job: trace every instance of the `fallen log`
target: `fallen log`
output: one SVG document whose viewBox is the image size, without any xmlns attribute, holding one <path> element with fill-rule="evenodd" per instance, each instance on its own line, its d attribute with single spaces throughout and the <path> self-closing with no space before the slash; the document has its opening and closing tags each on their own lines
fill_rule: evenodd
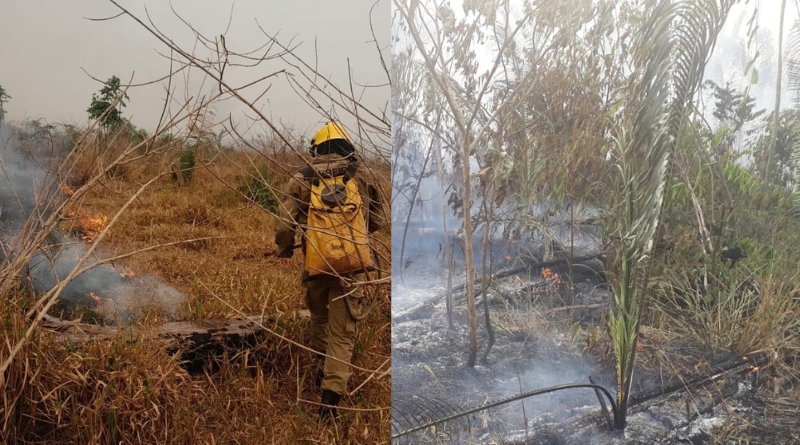
<svg viewBox="0 0 800 445">
<path fill-rule="evenodd" d="M 602 253 L 594 253 L 596 254 L 581 256 L 577 256 L 570 259 L 566 257 L 549 260 L 501 270 L 488 276 L 490 282 L 497 279 L 502 278 L 522 272 L 531 271 L 538 269 L 565 264 L 568 264 L 571 260 L 573 264 L 597 259 L 601 257 Z M 463 291 L 466 287 L 466 282 L 453 288 L 453 292 L 458 292 Z M 477 285 L 482 283 L 482 280 L 479 278 L 473 281 Z M 436 300 L 443 298 L 445 295 L 439 295 Z"/>
<path fill-rule="evenodd" d="M 191 321 L 171 322 L 145 328 L 141 326 L 103 326 L 59 319 L 47 315 L 42 323 L 42 327 L 51 332 L 58 341 L 73 344 L 80 344 L 95 341 L 105 341 L 116 340 L 130 342 L 138 342 L 149 341 L 161 343 L 170 354 L 181 352 L 188 355 L 195 355 L 206 350 L 212 350 L 222 346 L 239 347 L 256 344 L 266 331 L 261 327 L 274 323 L 280 316 L 253 316 L 234 318 L 219 318 Z M 309 311 L 303 310 L 291 314 L 296 318 L 309 318 Z"/>
<path fill-rule="evenodd" d="M 603 253 L 596 253 L 591 255 L 577 256 L 572 258 L 564 257 L 541 262 L 526 264 L 516 267 L 504 269 L 488 276 L 490 282 L 495 280 L 526 271 L 532 271 L 538 269 L 565 264 L 569 264 L 570 261 L 574 264 L 600 259 Z M 417 305 L 403 314 L 393 318 L 392 323 L 400 323 L 430 317 L 432 313 L 432 307 L 436 305 L 442 299 L 446 297 L 446 292 L 434 297 L 427 301 Z M 466 282 L 452 288 L 453 293 L 463 291 L 466 287 Z M 476 286 L 482 283 L 482 279 L 478 278 L 474 280 Z M 480 290 L 476 292 L 476 299 L 480 296 L 482 292 Z"/>
</svg>

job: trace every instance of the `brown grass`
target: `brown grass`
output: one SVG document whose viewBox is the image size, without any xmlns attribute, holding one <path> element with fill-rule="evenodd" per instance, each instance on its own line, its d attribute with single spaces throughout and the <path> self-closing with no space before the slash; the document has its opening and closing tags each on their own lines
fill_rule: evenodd
<svg viewBox="0 0 800 445">
<path fill-rule="evenodd" d="M 120 341 L 84 345 L 56 344 L 46 332 L 39 331 L 15 360 L 7 376 L 8 387 L 0 417 L 5 422 L 1 438 L 10 443 L 100 444 L 113 443 L 215 444 L 324 443 L 389 443 L 390 435 L 391 378 L 375 376 L 354 394 L 343 397 L 341 421 L 336 425 L 326 426 L 317 420 L 317 406 L 301 400 L 318 401 L 321 393 L 313 384 L 313 361 L 309 352 L 271 336 L 252 349 L 227 351 L 214 359 L 201 374 L 191 374 L 181 367 L 181 358 L 171 356 L 155 344 L 126 342 L 123 331 Z M 302 254 L 290 260 L 275 259 L 271 216 L 235 190 L 247 175 L 242 166 L 248 164 L 243 154 L 233 154 L 195 172 L 191 184 L 181 185 L 166 175 L 145 191 L 117 222 L 102 246 L 113 255 L 154 245 L 186 240 L 196 240 L 149 251 L 113 264 L 138 275 L 152 273 L 184 294 L 187 300 L 174 319 L 197 319 L 234 316 L 238 313 L 282 315 L 268 328 L 301 344 L 307 344 L 306 320 L 292 315 L 305 307 L 301 284 Z M 152 160 L 125 165 L 71 208 L 75 215 L 113 215 L 139 185 L 166 168 L 163 160 Z M 390 301 L 388 285 L 382 288 L 375 311 L 360 326 L 353 363 L 360 368 L 377 369 L 390 357 Z M 3 343 L 13 344 L 27 327 L 22 308 L 31 300 L 22 294 L 0 301 L 0 312 L 5 320 L 0 330 Z M 371 375 L 356 369 L 348 388 L 351 392 Z M 279 187 L 288 175 L 273 164 L 272 184 Z M 389 246 L 390 229 L 378 233 L 379 244 Z M 66 231 L 80 232 L 74 220 L 62 222 Z M 144 316 L 138 322 L 145 325 L 160 318 Z M 87 174 L 76 172 L 77 183 Z M 388 179 L 388 165 L 380 173 Z M 388 180 L 381 183 L 388 195 Z"/>
</svg>

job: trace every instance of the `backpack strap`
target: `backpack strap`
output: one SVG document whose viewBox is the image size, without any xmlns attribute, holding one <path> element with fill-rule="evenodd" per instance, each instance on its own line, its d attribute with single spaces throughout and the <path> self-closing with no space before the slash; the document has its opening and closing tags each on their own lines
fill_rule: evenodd
<svg viewBox="0 0 800 445">
<path fill-rule="evenodd" d="M 355 176 L 358 167 L 358 163 L 356 162 L 350 162 L 346 168 L 345 171 L 344 178 L 344 182 L 346 183 Z"/>
<path fill-rule="evenodd" d="M 318 185 L 320 178 L 330 178 L 338 176 L 344 176 L 344 182 L 346 183 L 355 176 L 358 166 L 358 162 L 349 162 L 347 166 L 343 168 L 338 168 L 334 170 L 316 170 L 312 165 L 308 165 L 300 171 L 305 180 L 309 181 L 314 186 Z"/>
<path fill-rule="evenodd" d="M 315 169 L 311 165 L 307 165 L 306 167 L 300 170 L 300 172 L 305 180 L 311 182 L 315 186 L 319 179 Z"/>
</svg>

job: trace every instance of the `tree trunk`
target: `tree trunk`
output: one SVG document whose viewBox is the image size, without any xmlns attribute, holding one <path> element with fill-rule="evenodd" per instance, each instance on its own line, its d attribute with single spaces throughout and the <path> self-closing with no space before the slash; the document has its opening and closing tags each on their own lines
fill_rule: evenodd
<svg viewBox="0 0 800 445">
<path fill-rule="evenodd" d="M 425 158 L 415 186 L 412 195 L 408 214 L 407 216 L 402 238 L 400 255 L 401 275 L 401 280 L 403 280 L 405 267 L 404 262 L 404 257 L 405 243 L 407 235 L 408 227 L 411 217 L 413 213 L 414 207 L 424 174 L 426 168 L 429 160 L 432 149 L 432 144 Z"/>
<path fill-rule="evenodd" d="M 455 330 L 455 327 L 453 323 L 453 296 L 452 279 L 455 267 L 454 256 L 455 244 L 447 237 L 446 237 L 448 260 L 448 275 L 447 280 L 446 303 L 448 326 L 449 330 Z"/>
<path fill-rule="evenodd" d="M 465 258 L 466 278 L 467 300 L 469 324 L 469 353 L 467 364 L 468 368 L 474 368 L 477 355 L 477 328 L 474 279 L 475 279 L 474 268 L 473 245 L 473 230 L 471 216 L 471 181 L 470 156 L 469 149 L 472 145 L 469 138 L 464 138 L 461 156 L 462 172 L 461 176 L 463 186 L 462 197 L 463 202 L 462 211 L 464 222 L 465 246 Z"/>
<path fill-rule="evenodd" d="M 773 126 L 772 139 L 769 147 L 766 170 L 766 181 L 768 184 L 772 181 L 774 168 L 773 164 L 776 153 L 780 110 L 782 83 L 782 67 L 783 45 L 783 39 L 784 21 L 786 4 L 786 0 L 782 0 L 779 26 L 778 45 L 777 76 L 776 82 L 775 107 L 773 121 Z"/>
<path fill-rule="evenodd" d="M 481 361 L 485 365 L 488 361 L 488 356 L 495 342 L 494 332 L 491 324 L 490 317 L 487 291 L 490 283 L 487 271 L 487 257 L 490 247 L 490 237 L 491 223 L 494 206 L 493 192 L 492 194 L 484 192 L 484 197 L 485 223 L 482 240 L 482 286 L 481 293 L 483 296 L 483 302 L 485 322 L 488 335 L 488 343 L 484 354 Z M 487 207 L 486 200 L 488 196 L 489 202 Z M 492 185 L 488 186 L 494 191 Z"/>
<path fill-rule="evenodd" d="M 454 254 L 455 245 L 452 243 L 448 233 L 447 226 L 448 209 L 445 197 L 446 191 L 444 186 L 445 178 L 440 146 L 433 150 L 434 156 L 434 160 L 436 163 L 440 189 L 440 199 L 442 215 L 443 240 L 445 248 L 443 259 L 446 258 L 448 271 L 447 282 L 446 307 L 447 312 L 448 326 L 449 330 L 454 330 L 453 319 L 452 279 L 454 271 Z"/>
</svg>

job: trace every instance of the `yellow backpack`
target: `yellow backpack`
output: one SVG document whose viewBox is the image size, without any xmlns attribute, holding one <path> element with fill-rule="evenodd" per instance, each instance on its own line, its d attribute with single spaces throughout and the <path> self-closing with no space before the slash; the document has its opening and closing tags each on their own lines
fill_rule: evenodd
<svg viewBox="0 0 800 445">
<path fill-rule="evenodd" d="M 350 167 L 319 172 L 308 169 L 305 173 L 306 179 L 312 184 L 306 232 L 305 259 L 305 269 L 309 277 L 322 274 L 337 275 L 372 270 L 374 263 L 369 244 L 369 235 L 366 220 L 362 208 L 362 199 L 356 181 L 351 179 L 354 168 Z"/>
</svg>

